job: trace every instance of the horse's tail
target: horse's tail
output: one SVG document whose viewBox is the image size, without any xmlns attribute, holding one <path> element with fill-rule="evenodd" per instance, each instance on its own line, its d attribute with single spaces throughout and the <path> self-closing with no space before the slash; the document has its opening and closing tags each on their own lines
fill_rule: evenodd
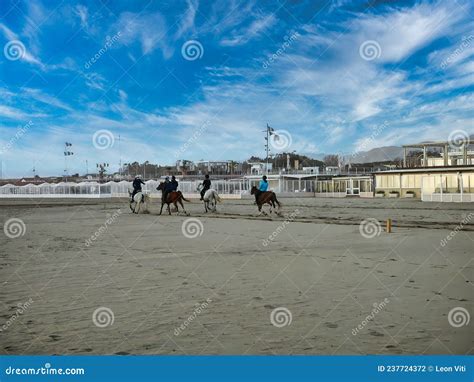
<svg viewBox="0 0 474 382">
<path fill-rule="evenodd" d="M 185 198 L 181 191 L 179 191 L 179 192 L 181 199 L 187 202 L 191 203 L 191 201 Z"/>
<path fill-rule="evenodd" d="M 222 201 L 222 200 L 218 193 L 216 192 L 215 191 L 215 195 L 217 202 L 221 203 Z"/>
<path fill-rule="evenodd" d="M 277 204 L 279 209 L 280 207 L 281 209 L 281 203 L 278 201 L 275 193 L 272 194 L 274 194 L 275 201 Z"/>
</svg>

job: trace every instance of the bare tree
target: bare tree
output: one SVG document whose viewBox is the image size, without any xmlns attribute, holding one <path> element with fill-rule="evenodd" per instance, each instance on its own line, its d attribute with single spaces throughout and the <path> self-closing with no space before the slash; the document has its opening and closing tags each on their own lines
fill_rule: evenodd
<svg viewBox="0 0 474 382">
<path fill-rule="evenodd" d="M 338 166 L 339 164 L 339 160 L 338 155 L 330 154 L 328 155 L 327 155 L 323 158 L 323 162 L 324 162 L 326 166 Z"/>
</svg>

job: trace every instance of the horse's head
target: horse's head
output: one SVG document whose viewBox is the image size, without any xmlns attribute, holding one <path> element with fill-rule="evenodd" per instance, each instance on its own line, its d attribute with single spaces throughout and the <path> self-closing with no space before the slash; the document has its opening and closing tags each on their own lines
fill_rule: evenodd
<svg viewBox="0 0 474 382">
<path fill-rule="evenodd" d="M 157 190 L 164 190 L 164 182 L 160 182 L 160 183 L 157 188 Z"/>
<path fill-rule="evenodd" d="M 250 193 L 252 194 L 250 195 L 254 195 L 257 191 L 257 187 L 256 186 L 252 186 L 251 191 Z"/>
</svg>

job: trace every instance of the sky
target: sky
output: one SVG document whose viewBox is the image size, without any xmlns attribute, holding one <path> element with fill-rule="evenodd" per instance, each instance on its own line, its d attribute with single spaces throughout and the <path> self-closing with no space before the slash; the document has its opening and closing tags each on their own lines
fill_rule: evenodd
<svg viewBox="0 0 474 382">
<path fill-rule="evenodd" d="M 178 159 L 197 160 L 244 160 L 253 155 L 265 157 L 265 130 L 268 123 L 278 133 L 270 139 L 271 153 L 296 151 L 314 158 L 326 153 L 344 154 L 355 153 L 377 147 L 437 140 L 447 141 L 474 133 L 474 2 L 461 0 L 431 1 L 295 1 L 177 0 L 173 1 L 109 0 L 56 1 L 52 0 L 0 0 L 0 158 L 3 178 L 38 175 L 46 176 L 79 173 L 92 172 L 98 163 L 109 163 L 109 172 L 116 171 L 120 162 L 147 161 L 164 165 L 174 164 Z"/>
</svg>

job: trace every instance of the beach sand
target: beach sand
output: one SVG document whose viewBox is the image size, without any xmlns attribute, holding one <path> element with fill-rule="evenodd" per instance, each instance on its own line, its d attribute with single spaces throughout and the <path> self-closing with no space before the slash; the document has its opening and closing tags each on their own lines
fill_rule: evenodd
<svg viewBox="0 0 474 382">
<path fill-rule="evenodd" d="M 196 200 L 185 205 L 191 216 L 158 216 L 159 207 L 155 198 L 148 214 L 132 215 L 125 200 L 0 200 L 0 221 L 4 224 L 13 218 L 22 220 L 19 237 L 11 238 L 0 231 L 0 353 L 5 354 L 468 354 L 474 353 L 473 319 L 466 325 L 450 325 L 450 313 L 463 324 L 474 314 L 473 292 L 474 214 L 473 204 L 434 204 L 411 200 L 282 198 L 284 217 L 257 217 L 252 200 L 225 200 L 214 214 L 205 214 L 202 204 Z M 393 232 L 388 234 L 371 219 L 365 237 L 360 233 L 361 221 L 375 218 L 383 229 L 386 218 L 393 218 Z"/>
</svg>

